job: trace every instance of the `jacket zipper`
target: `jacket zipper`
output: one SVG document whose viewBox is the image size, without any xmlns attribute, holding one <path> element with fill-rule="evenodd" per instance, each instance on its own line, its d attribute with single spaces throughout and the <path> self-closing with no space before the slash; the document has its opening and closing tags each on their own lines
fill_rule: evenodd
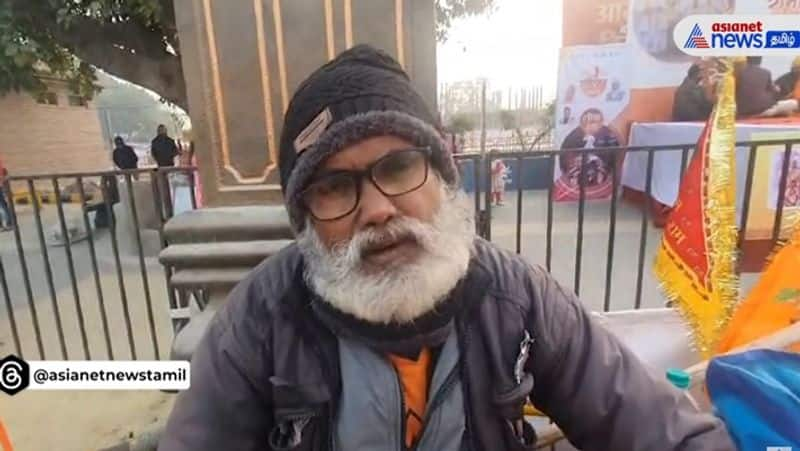
<svg viewBox="0 0 800 451">
<path fill-rule="evenodd" d="M 456 364 L 447 375 L 445 380 L 439 390 L 435 393 L 433 398 L 426 409 L 422 427 L 417 438 L 416 442 L 410 451 L 416 451 L 421 440 L 424 436 L 428 424 L 432 414 L 443 402 L 446 396 L 451 390 L 457 380 L 458 364 Z"/>
<path fill-rule="evenodd" d="M 326 431 L 328 436 L 327 441 L 328 447 L 327 451 L 334 451 L 334 417 L 335 413 L 334 405 L 335 401 L 332 398 L 327 404 L 328 415 L 327 416 L 328 430 Z M 330 368 L 319 344 L 319 337 L 315 336 L 311 344 L 312 348 L 317 355 L 318 360 L 320 363 L 321 369 L 327 381 L 331 381 L 332 372 Z"/>
<path fill-rule="evenodd" d="M 398 373 L 394 366 L 390 364 L 390 365 L 395 376 L 395 380 L 400 403 L 400 430 L 399 451 L 405 451 L 408 449 L 405 444 L 406 430 L 406 410 L 403 391 L 402 390 L 402 382 Z"/>
<path fill-rule="evenodd" d="M 469 325 L 468 321 L 457 321 L 456 325 L 456 329 L 459 339 L 461 345 L 460 354 L 462 358 L 460 358 L 459 366 L 461 374 L 462 390 L 464 394 L 465 427 L 464 440 L 467 451 L 471 451 L 473 448 L 471 433 L 472 429 L 472 413 L 470 407 L 470 390 L 468 372 L 466 367 L 467 361 L 465 357 L 469 346 Z"/>
<path fill-rule="evenodd" d="M 334 414 L 332 405 L 329 404 L 328 409 L 329 412 L 328 417 L 328 428 L 327 432 L 328 440 L 328 451 L 334 451 Z"/>
</svg>

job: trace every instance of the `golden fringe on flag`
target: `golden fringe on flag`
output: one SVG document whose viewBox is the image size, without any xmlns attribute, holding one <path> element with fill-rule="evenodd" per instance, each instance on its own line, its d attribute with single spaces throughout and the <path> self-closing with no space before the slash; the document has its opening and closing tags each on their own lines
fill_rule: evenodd
<svg viewBox="0 0 800 451">
<path fill-rule="evenodd" d="M 735 217 L 735 118 L 736 114 L 735 93 L 735 77 L 731 61 L 723 61 L 724 73 L 719 85 L 717 103 L 698 141 L 695 153 L 681 183 L 678 199 L 667 221 L 660 249 L 656 257 L 655 272 L 667 297 L 672 301 L 690 326 L 692 342 L 697 351 L 705 358 L 712 356 L 721 333 L 730 319 L 737 303 L 738 289 L 738 277 L 735 270 L 738 234 Z"/>
</svg>

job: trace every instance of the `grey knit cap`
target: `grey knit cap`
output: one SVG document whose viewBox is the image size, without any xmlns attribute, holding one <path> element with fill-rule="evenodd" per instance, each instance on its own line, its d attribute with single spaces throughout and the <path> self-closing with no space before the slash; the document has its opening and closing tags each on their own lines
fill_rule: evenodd
<svg viewBox="0 0 800 451">
<path fill-rule="evenodd" d="M 321 164 L 333 154 L 350 145 L 371 137 L 391 135 L 406 139 L 415 146 L 431 148 L 431 163 L 446 183 L 455 186 L 458 182 L 458 173 L 453 158 L 438 129 L 436 120 L 422 98 L 412 87 L 408 77 L 399 64 L 386 54 L 369 46 L 361 45 L 346 51 L 313 73 L 299 87 L 290 104 L 285 117 L 281 138 L 279 166 L 286 207 L 294 230 L 299 233 L 304 227 L 307 213 L 302 201 L 302 193 Z"/>
</svg>

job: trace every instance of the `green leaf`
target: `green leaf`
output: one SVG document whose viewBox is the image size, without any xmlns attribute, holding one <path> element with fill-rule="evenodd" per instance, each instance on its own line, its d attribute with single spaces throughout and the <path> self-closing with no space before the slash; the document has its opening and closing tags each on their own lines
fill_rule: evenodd
<svg viewBox="0 0 800 451">
<path fill-rule="evenodd" d="M 776 301 L 780 303 L 785 303 L 797 301 L 800 301 L 800 289 L 796 288 L 785 288 L 780 291 L 776 297 Z"/>
<path fill-rule="evenodd" d="M 14 62 L 18 68 L 22 68 L 27 67 L 33 64 L 34 60 L 33 55 L 26 53 L 20 53 L 14 56 Z"/>
<path fill-rule="evenodd" d="M 4 54 L 9 57 L 13 57 L 17 55 L 19 51 L 19 47 L 17 44 L 13 43 L 8 43 L 5 50 Z"/>
<path fill-rule="evenodd" d="M 68 12 L 67 8 L 59 8 L 57 12 L 56 18 L 57 22 L 59 25 L 63 25 L 68 19 Z"/>
</svg>

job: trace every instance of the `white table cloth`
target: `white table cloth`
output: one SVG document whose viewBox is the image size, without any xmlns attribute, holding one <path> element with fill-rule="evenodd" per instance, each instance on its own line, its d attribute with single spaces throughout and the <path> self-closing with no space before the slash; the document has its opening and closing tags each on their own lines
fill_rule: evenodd
<svg viewBox="0 0 800 451">
<path fill-rule="evenodd" d="M 639 146 L 660 146 L 690 144 L 696 143 L 705 124 L 698 122 L 656 122 L 652 123 L 632 123 L 628 145 L 632 147 Z M 658 151 L 654 152 L 651 188 L 651 196 L 660 203 L 671 206 L 676 202 L 680 183 L 681 150 Z M 622 185 L 641 192 L 645 192 L 648 151 L 626 153 L 621 181 Z M 753 133 L 799 131 L 800 127 L 787 124 L 775 125 L 737 123 L 737 141 L 750 141 Z M 737 211 L 741 211 L 744 195 L 749 149 L 745 147 L 736 149 L 737 197 Z M 693 153 L 693 149 L 688 153 L 687 165 Z"/>
</svg>

